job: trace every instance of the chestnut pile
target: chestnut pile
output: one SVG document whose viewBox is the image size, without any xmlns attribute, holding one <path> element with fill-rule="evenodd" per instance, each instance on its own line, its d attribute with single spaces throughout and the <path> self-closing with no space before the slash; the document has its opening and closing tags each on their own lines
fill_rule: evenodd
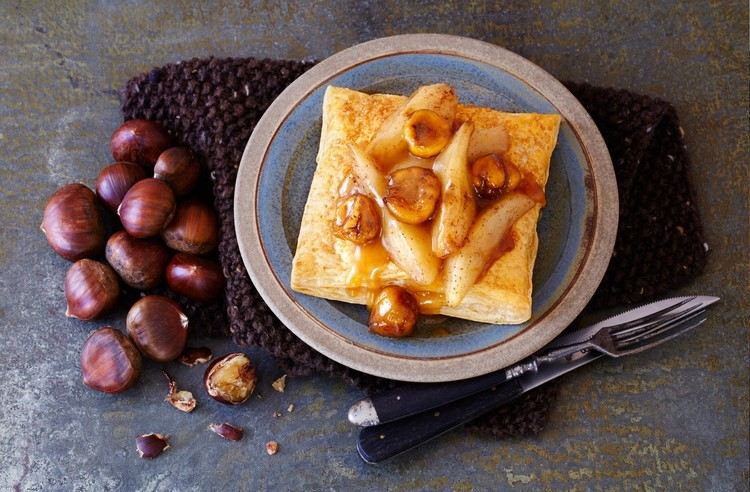
<svg viewBox="0 0 750 492">
<path fill-rule="evenodd" d="M 210 205 L 194 197 L 201 175 L 201 163 L 190 150 L 175 145 L 167 132 L 159 123 L 145 120 L 129 120 L 115 131 L 111 139 L 111 150 L 115 162 L 103 168 L 96 179 L 95 192 L 82 184 L 69 184 L 56 191 L 47 201 L 41 228 L 54 252 L 73 263 L 65 276 L 64 290 L 67 303 L 66 316 L 93 321 L 115 307 L 121 297 L 121 283 L 146 294 L 132 305 L 127 315 L 125 333 L 110 327 L 99 328 L 88 337 L 81 352 L 81 368 L 84 385 L 106 393 L 119 393 L 131 387 L 139 377 L 142 355 L 160 363 L 171 361 L 185 354 L 189 320 L 178 303 L 164 296 L 149 294 L 165 283 L 174 292 L 198 303 L 210 303 L 221 295 L 225 281 L 220 265 L 209 256 L 215 252 L 219 238 L 219 222 Z M 208 393 L 221 402 L 236 404 L 246 400 L 255 386 L 255 372 L 245 354 L 230 354 L 215 361 L 206 373 L 205 384 Z M 108 236 L 107 214 L 116 214 L 122 228 Z"/>
</svg>

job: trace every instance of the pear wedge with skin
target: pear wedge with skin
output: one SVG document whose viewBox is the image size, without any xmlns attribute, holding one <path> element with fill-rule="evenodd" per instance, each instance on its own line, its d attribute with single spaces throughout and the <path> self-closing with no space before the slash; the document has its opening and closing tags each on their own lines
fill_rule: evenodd
<svg viewBox="0 0 750 492">
<path fill-rule="evenodd" d="M 470 230 L 465 245 L 445 261 L 445 294 L 446 304 L 453 307 L 459 305 L 470 289 L 489 265 L 495 251 L 502 240 L 519 218 L 533 208 L 536 202 L 526 195 L 518 192 L 511 192 L 502 196 L 494 203 L 482 211 Z"/>
<path fill-rule="evenodd" d="M 467 157 L 467 151 L 473 130 L 473 124 L 465 121 L 456 132 L 448 145 L 437 157 L 433 166 L 433 170 L 440 180 L 442 185 L 441 200 L 432 226 L 432 249 L 436 256 L 444 258 L 458 250 L 463 244 L 476 215 L 476 206 Z"/>
</svg>

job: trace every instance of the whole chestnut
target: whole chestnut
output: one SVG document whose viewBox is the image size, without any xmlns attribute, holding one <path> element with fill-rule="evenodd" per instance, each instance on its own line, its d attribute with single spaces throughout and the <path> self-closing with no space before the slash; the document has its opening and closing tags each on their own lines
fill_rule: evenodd
<svg viewBox="0 0 750 492">
<path fill-rule="evenodd" d="M 45 207 L 41 228 L 49 244 L 56 253 L 70 261 L 76 261 L 80 259 L 97 255 L 103 249 L 105 241 L 105 226 L 97 204 L 96 196 L 90 189 L 83 185 L 77 183 L 64 186 L 58 190 L 49 198 Z"/>
<path fill-rule="evenodd" d="M 170 289 L 175 292 L 197 302 L 210 302 L 219 297 L 223 290 L 225 280 L 220 265 L 214 261 L 195 255 L 184 253 L 177 253 L 168 264 L 166 270 L 166 279 Z"/>
<path fill-rule="evenodd" d="M 419 314 L 419 305 L 414 295 L 404 288 L 397 285 L 388 285 L 377 294 L 369 318 L 369 327 L 370 331 L 379 335 L 398 338 L 408 336 L 413 333 Z"/>
<path fill-rule="evenodd" d="M 162 152 L 172 146 L 172 140 L 164 127 L 157 122 L 139 119 L 135 119 L 124 122 L 111 136 L 111 149 L 113 157 L 116 161 L 123 161 L 132 162 L 152 168 Z"/>
<path fill-rule="evenodd" d="M 142 298 L 133 305 L 128 313 L 126 323 L 128 333 L 136 346 L 145 356 L 160 362 L 166 362 L 176 359 L 184 350 L 187 338 L 188 318 L 177 303 L 163 296 L 151 295 Z"/>
<path fill-rule="evenodd" d="M 257 378 L 255 369 L 247 355 L 243 353 L 231 353 L 213 361 L 208 367 L 204 375 L 204 385 L 209 396 L 222 403 L 236 405 L 243 403 L 251 396 L 256 385 Z"/>
<path fill-rule="evenodd" d="M 91 333 L 84 343 L 80 357 L 80 365 L 84 384 L 91 389 L 107 393 L 119 393 L 131 387 L 138 379 L 142 363 L 141 355 L 127 336 L 112 327 L 102 327 Z"/>
<path fill-rule="evenodd" d="M 154 178 L 160 179 L 168 183 L 172 188 L 177 197 L 183 196 L 191 192 L 199 182 L 201 168 L 200 164 L 195 155 L 188 149 L 184 147 L 172 147 L 162 152 L 156 162 L 154 169 Z"/>
<path fill-rule="evenodd" d="M 139 238 L 154 236 L 160 233 L 170 221 L 175 211 L 175 197 L 171 188 L 163 181 L 152 178 L 147 178 L 134 184 L 125 195 L 117 211 L 123 226 L 130 235 Z"/>
<path fill-rule="evenodd" d="M 116 274 L 108 265 L 89 259 L 83 259 L 74 263 L 69 269 L 65 277 L 64 288 L 67 303 L 66 316 L 86 320 L 97 318 L 116 305 L 119 294 L 119 286 Z"/>
<path fill-rule="evenodd" d="M 165 269 L 170 260 L 171 251 L 157 238 L 139 239 L 129 235 L 126 231 L 118 231 L 110 237 L 106 244 L 105 253 L 107 261 L 127 285 L 140 290 L 151 290 L 158 286 L 164 278 Z"/>
<path fill-rule="evenodd" d="M 174 216 L 162 232 L 162 238 L 169 247 L 180 252 L 196 254 L 208 254 L 217 247 L 219 237 L 218 220 L 215 213 L 211 207 L 197 200 L 188 200 L 178 204 Z"/>
<path fill-rule="evenodd" d="M 117 162 L 104 167 L 97 176 L 95 189 L 98 197 L 110 211 L 116 212 L 123 198 L 129 189 L 137 182 L 147 177 L 146 171 L 140 166 L 132 163 L 124 162 Z"/>
</svg>

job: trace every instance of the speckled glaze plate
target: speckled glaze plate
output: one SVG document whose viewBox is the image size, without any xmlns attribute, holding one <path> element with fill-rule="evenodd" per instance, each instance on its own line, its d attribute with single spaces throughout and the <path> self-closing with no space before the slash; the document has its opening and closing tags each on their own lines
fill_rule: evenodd
<svg viewBox="0 0 750 492">
<path fill-rule="evenodd" d="M 538 350 L 572 322 L 595 292 L 609 261 L 616 236 L 618 205 L 616 184 L 611 161 L 602 138 L 586 111 L 561 83 L 526 59 L 494 45 L 455 36 L 420 34 L 383 38 L 351 47 L 319 63 L 289 86 L 267 110 L 248 141 L 238 173 L 234 205 L 235 223 L 240 251 L 251 278 L 263 298 L 285 325 L 310 346 L 340 363 L 370 374 L 400 380 L 432 382 L 469 378 L 503 368 Z M 408 94 L 422 84 L 446 82 L 455 88 L 461 102 L 514 112 L 559 113 L 563 118 L 558 144 L 553 155 L 547 189 L 547 205 L 538 224 L 539 250 L 534 272 L 533 317 L 522 325 L 492 325 L 445 317 L 424 317 L 413 338 L 393 340 L 367 332 L 367 307 L 320 299 L 295 292 L 290 288 L 291 265 L 303 212 L 314 169 L 320 134 L 323 93 L 329 84 L 370 92 Z"/>
</svg>

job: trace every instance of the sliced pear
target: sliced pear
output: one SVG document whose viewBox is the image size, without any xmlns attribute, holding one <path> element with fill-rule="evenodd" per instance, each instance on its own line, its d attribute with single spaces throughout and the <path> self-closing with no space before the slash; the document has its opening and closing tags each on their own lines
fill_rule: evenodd
<svg viewBox="0 0 750 492">
<path fill-rule="evenodd" d="M 507 133 L 503 127 L 493 127 L 491 128 L 479 128 L 475 129 L 470 140 L 468 150 L 468 161 L 472 162 L 481 157 L 490 154 L 496 154 L 503 155 L 509 148 L 509 138 Z"/>
<path fill-rule="evenodd" d="M 443 258 L 455 252 L 462 246 L 476 215 L 476 206 L 472 189 L 470 172 L 467 161 L 467 150 L 473 129 L 473 124 L 465 121 L 457 131 L 448 145 L 436 159 L 433 168 L 440 180 L 442 186 L 441 201 L 435 218 L 433 222 L 432 237 L 432 250 L 438 257 Z"/>
<path fill-rule="evenodd" d="M 467 293 L 487 267 L 495 250 L 517 220 L 534 207 L 536 202 L 524 194 L 517 192 L 511 192 L 502 196 L 494 203 L 483 211 L 472 226 L 465 243 L 463 247 L 445 261 L 445 289 L 446 305 L 451 306 L 459 305 Z"/>
<path fill-rule="evenodd" d="M 442 261 L 432 253 L 431 242 L 431 236 L 429 230 L 421 226 L 402 223 L 384 206 L 383 198 L 386 186 L 384 177 L 373 160 L 362 150 L 352 145 L 350 148 L 354 157 L 352 172 L 363 185 L 372 195 L 382 210 L 382 228 L 381 241 L 393 262 L 397 265 L 417 283 L 425 285 L 433 282 L 438 276 Z"/>
<path fill-rule="evenodd" d="M 419 87 L 400 108 L 395 111 L 383 122 L 365 151 L 387 172 L 396 163 L 404 159 L 408 154 L 408 145 L 403 135 L 404 128 L 410 116 L 417 110 L 426 109 L 435 112 L 452 125 L 458 102 L 456 94 L 448 84 L 436 84 Z"/>
</svg>

